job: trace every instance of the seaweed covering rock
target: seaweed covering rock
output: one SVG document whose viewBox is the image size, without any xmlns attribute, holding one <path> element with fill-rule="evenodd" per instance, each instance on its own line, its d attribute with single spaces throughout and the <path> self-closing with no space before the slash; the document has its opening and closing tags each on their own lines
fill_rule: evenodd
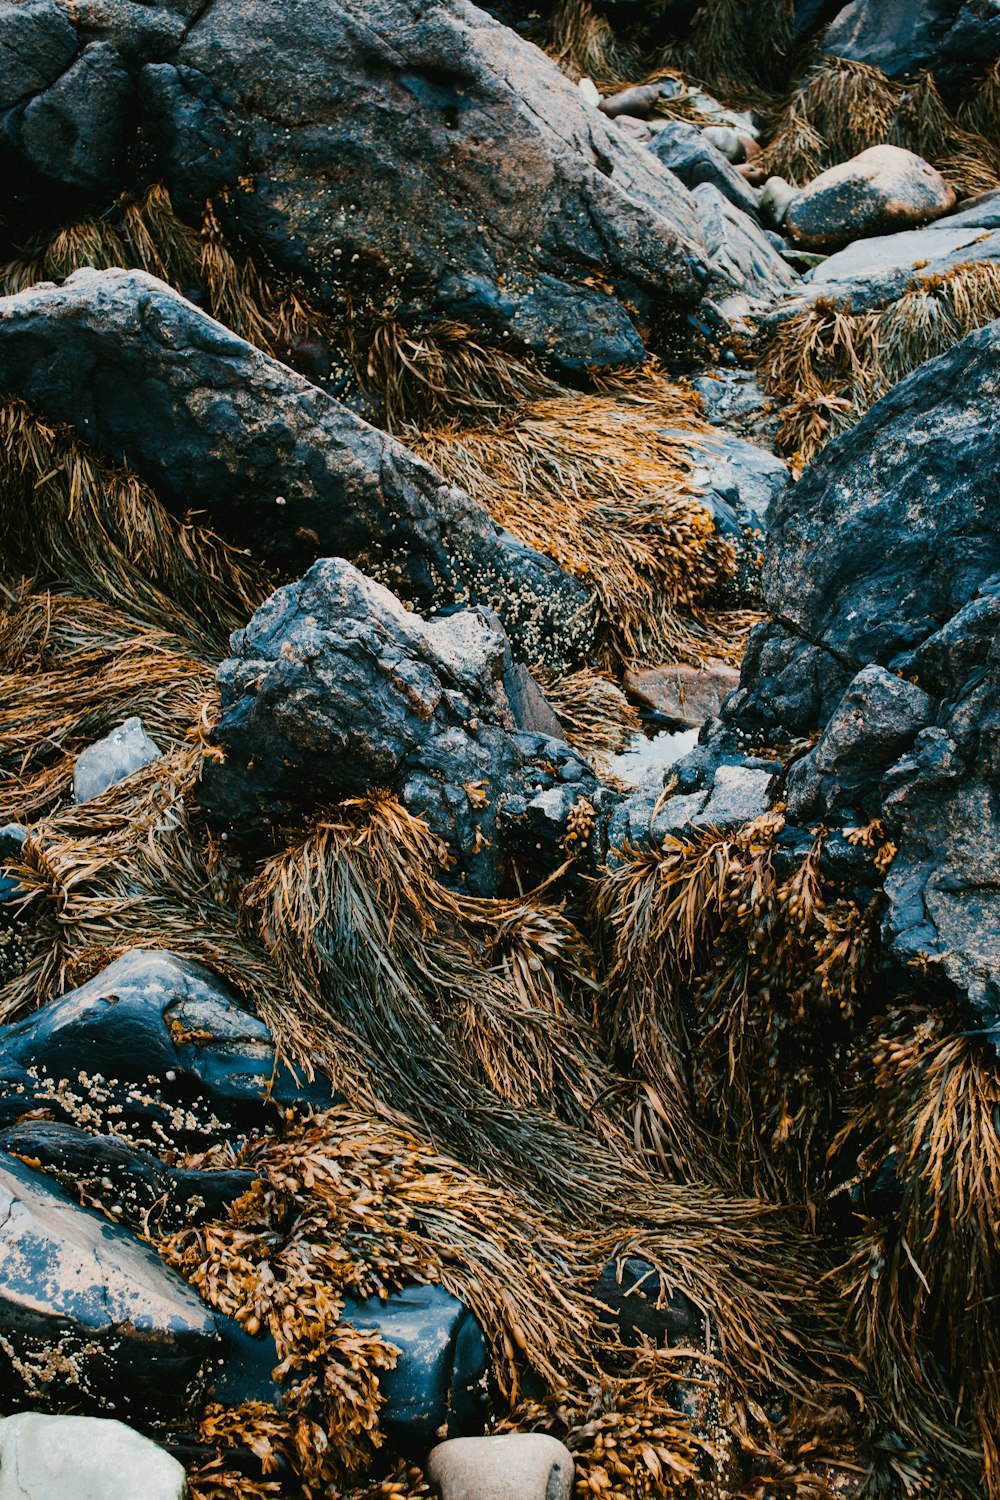
<svg viewBox="0 0 1000 1500">
<path fill-rule="evenodd" d="M 369 561 L 419 603 L 476 598 L 492 603 L 531 656 L 566 655 L 586 646 L 590 629 L 589 592 L 551 562 L 500 529 L 482 508 L 405 449 L 281 363 L 236 336 L 163 283 L 142 272 L 83 270 L 59 288 L 45 284 L 0 301 L 0 392 L 20 397 L 51 420 L 70 423 L 109 458 L 122 459 L 152 484 L 165 504 L 183 513 L 197 503 L 217 528 L 283 569 L 300 567 L 319 554 L 340 553 Z"/>
</svg>

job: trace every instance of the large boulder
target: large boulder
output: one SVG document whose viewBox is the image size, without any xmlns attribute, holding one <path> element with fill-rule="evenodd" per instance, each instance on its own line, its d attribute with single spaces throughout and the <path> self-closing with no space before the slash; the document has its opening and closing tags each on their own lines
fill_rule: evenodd
<svg viewBox="0 0 1000 1500">
<path fill-rule="evenodd" d="M 476 610 L 423 619 L 343 559 L 326 559 L 314 565 L 303 579 L 276 592 L 233 639 L 234 655 L 218 669 L 222 713 L 214 733 L 225 760 L 206 763 L 201 797 L 209 811 L 242 829 L 294 820 L 307 809 L 376 787 L 391 789 L 451 847 L 475 887 L 486 890 L 496 883 L 504 824 L 526 812 L 531 799 L 556 780 L 563 825 L 574 800 L 596 785 L 588 767 L 560 743 L 533 732 L 515 716 L 513 704 L 525 701 L 520 677 L 508 692 L 512 664 L 508 642 L 496 619 Z"/>
<path fill-rule="evenodd" d="M 218 1341 L 211 1311 L 149 1246 L 97 1213 L 76 1205 L 52 1180 L 0 1152 L 0 1397 L 7 1411 L 11 1405 L 72 1403 L 127 1414 L 140 1420 L 180 1414 L 189 1388 Z"/>
<path fill-rule="evenodd" d="M 898 384 L 847 434 L 831 442 L 799 482 L 778 500 L 771 516 L 765 586 L 772 622 L 757 631 L 744 664 L 741 690 L 726 704 L 728 728 L 778 745 L 818 736 L 818 743 L 786 776 L 789 818 L 807 827 L 813 818 L 845 827 L 880 817 L 897 851 L 885 879 L 884 958 L 902 986 L 929 985 L 971 1005 L 993 1025 L 1000 1019 L 1000 812 L 1000 725 L 996 708 L 1000 674 L 1000 503 L 994 412 L 1000 392 L 1000 323 L 975 332 Z"/>
<path fill-rule="evenodd" d="M 375 9 L 364 0 L 217 0 L 196 19 L 174 60 L 146 68 L 141 91 L 159 165 L 176 197 L 194 207 L 215 198 L 223 221 L 278 266 L 316 280 L 342 277 L 384 301 L 395 286 L 405 319 L 456 317 L 526 346 L 566 369 L 638 363 L 644 356 L 638 323 L 696 300 L 704 265 L 700 237 L 687 195 L 675 180 L 598 114 L 544 54 L 464 0 L 385 0 Z"/>
<path fill-rule="evenodd" d="M 590 640 L 589 592 L 555 565 L 499 528 L 477 502 L 446 483 L 428 466 L 287 367 L 237 337 L 164 284 L 143 272 L 82 270 L 60 287 L 44 284 L 0 300 L 0 393 L 18 396 L 50 420 L 70 423 L 107 457 L 126 462 L 153 486 L 165 504 L 183 514 L 193 506 L 207 513 L 213 526 L 282 570 L 298 570 L 320 555 L 336 553 L 367 561 L 420 605 L 478 598 L 495 606 L 529 659 L 574 655 Z"/>
<path fill-rule="evenodd" d="M 885 145 L 870 147 L 857 156 L 820 174 L 791 201 L 783 220 L 785 231 L 798 246 L 817 249 L 830 249 L 867 236 L 878 235 L 919 226 L 945 214 L 956 202 L 955 191 L 934 167 L 915 154 L 895 146 Z"/>
</svg>

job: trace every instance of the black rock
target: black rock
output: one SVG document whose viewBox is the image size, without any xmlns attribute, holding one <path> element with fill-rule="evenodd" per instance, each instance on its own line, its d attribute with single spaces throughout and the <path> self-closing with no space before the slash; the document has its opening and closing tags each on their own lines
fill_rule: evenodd
<svg viewBox="0 0 1000 1500">
<path fill-rule="evenodd" d="M 111 193 L 119 183 L 127 140 L 132 97 L 132 82 L 113 45 L 97 40 L 86 46 L 69 69 L 43 92 L 33 98 L 7 127 L 8 137 L 29 168 L 45 178 L 68 187 Z"/>
<path fill-rule="evenodd" d="M 242 830 L 301 817 L 308 809 L 376 786 L 390 789 L 452 848 L 472 889 L 485 893 L 496 888 L 504 848 L 495 835 L 506 826 L 508 848 L 516 836 L 516 821 L 531 801 L 561 778 L 564 805 L 551 833 L 557 847 L 573 803 L 598 785 L 590 769 L 562 743 L 538 735 L 522 734 L 503 684 L 511 669 L 509 646 L 496 618 L 468 610 L 425 621 L 343 559 L 328 559 L 315 564 L 301 581 L 277 591 L 232 640 L 235 656 L 222 664 L 218 676 L 222 711 L 214 735 L 226 758 L 206 763 L 201 796 L 210 813 Z M 537 830 L 525 829 L 526 839 L 535 844 Z M 521 681 L 517 702 L 526 705 Z"/>
<path fill-rule="evenodd" d="M 592 637 L 591 592 L 551 562 L 500 529 L 477 503 L 439 478 L 432 469 L 290 369 L 235 336 L 162 283 L 140 272 L 84 270 L 58 288 L 45 284 L 0 301 L 0 392 L 20 397 L 49 419 L 72 423 L 94 446 L 116 461 L 124 460 L 155 487 L 163 502 L 183 514 L 194 505 L 207 513 L 212 526 L 283 570 L 299 570 L 320 554 L 368 558 L 406 597 L 424 605 L 477 599 L 494 606 L 527 659 L 566 660 L 586 650 Z"/>
<path fill-rule="evenodd" d="M 253 1187 L 256 1175 L 247 1169 L 202 1170 L 167 1167 L 157 1157 L 117 1135 L 96 1135 L 70 1123 L 29 1119 L 0 1131 L 0 1151 L 20 1158 L 57 1180 L 70 1196 L 86 1206 L 99 1206 L 108 1216 L 144 1233 L 167 1234 L 188 1225 L 220 1217 L 229 1204 Z"/>
<path fill-rule="evenodd" d="M 637 1257 L 610 1260 L 603 1270 L 592 1295 L 613 1314 L 616 1332 L 627 1347 L 633 1347 L 646 1338 L 659 1346 L 695 1348 L 704 1346 L 706 1317 L 682 1291 L 669 1289 L 662 1275 L 653 1265 Z"/>
<path fill-rule="evenodd" d="M 0 1152 L 0 1395 L 5 1407 L 70 1407 L 123 1416 L 133 1421 L 164 1420 L 180 1413 L 189 1389 L 217 1341 L 214 1317 L 193 1291 L 143 1243 L 102 1216 L 75 1204 L 52 1180 Z"/>
<path fill-rule="evenodd" d="M 268 1121 L 268 1098 L 279 1104 L 328 1105 L 332 1097 L 328 1083 L 298 1081 L 284 1065 L 276 1065 L 274 1046 L 266 1026 L 242 1007 L 225 985 L 202 966 L 161 951 L 132 950 L 79 988 L 47 1003 L 23 1021 L 0 1028 L 0 1124 L 14 1124 L 29 1111 L 41 1109 L 75 1123 L 106 1128 L 108 1122 L 159 1149 L 233 1133 Z"/>
</svg>

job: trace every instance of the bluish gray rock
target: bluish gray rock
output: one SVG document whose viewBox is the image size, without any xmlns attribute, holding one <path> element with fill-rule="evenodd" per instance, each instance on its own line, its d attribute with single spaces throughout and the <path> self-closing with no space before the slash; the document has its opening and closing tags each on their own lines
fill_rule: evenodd
<svg viewBox="0 0 1000 1500">
<path fill-rule="evenodd" d="M 75 801 L 80 804 L 89 801 L 161 757 L 161 752 L 146 732 L 140 718 L 134 717 L 127 720 L 102 739 L 87 747 L 77 758 L 74 769 L 73 788 Z"/>
</svg>

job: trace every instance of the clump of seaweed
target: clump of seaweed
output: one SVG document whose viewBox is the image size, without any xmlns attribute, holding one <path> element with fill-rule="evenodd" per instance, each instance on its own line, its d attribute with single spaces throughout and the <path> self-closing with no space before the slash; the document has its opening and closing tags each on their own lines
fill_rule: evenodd
<svg viewBox="0 0 1000 1500">
<path fill-rule="evenodd" d="M 823 56 L 808 72 L 803 82 L 792 94 L 774 136 L 756 163 L 769 174 L 780 175 L 801 186 L 823 171 L 851 158 L 870 147 L 888 142 L 902 95 L 902 87 L 887 78 L 878 68 L 839 57 Z"/>
<path fill-rule="evenodd" d="M 967 334 L 1000 316 L 1000 267 L 992 261 L 972 261 L 938 273 L 918 273 L 897 299 L 881 309 L 855 312 L 831 299 L 819 299 L 779 324 L 762 354 L 759 370 L 766 392 L 782 401 L 778 446 L 800 464 L 809 463 L 830 438 L 852 427 L 880 396 L 927 360 L 945 352 Z"/>
<path fill-rule="evenodd" d="M 784 85 L 793 52 L 795 12 L 794 0 L 705 0 L 694 17 L 689 39 L 682 49 L 683 65 L 686 72 L 708 87 L 735 101 L 752 104 L 769 102 L 767 96 Z"/>
<path fill-rule="evenodd" d="M 264 577 L 244 555 L 190 518 L 179 522 L 169 515 L 150 488 L 135 475 L 102 459 L 69 427 L 46 422 L 20 400 L 8 399 L 0 404 L 0 537 L 6 568 L 89 596 L 187 641 L 190 650 L 209 659 L 225 652 L 229 632 L 243 624 L 267 593 Z"/>
<path fill-rule="evenodd" d="M 958 125 L 946 107 L 929 72 L 924 72 L 913 85 L 907 87 L 900 100 L 890 137 L 891 143 L 907 148 L 936 165 L 962 198 L 972 196 L 1000 185 L 1000 151 L 983 135 Z"/>
<path fill-rule="evenodd" d="M 915 1004 L 898 1005 L 888 1018 L 857 1086 L 854 1112 L 834 1147 L 848 1160 L 857 1155 L 860 1179 L 889 1179 L 894 1202 L 891 1216 L 867 1220 L 840 1275 L 858 1347 L 880 1380 L 899 1428 L 918 1446 L 937 1450 L 975 1483 L 979 1466 L 984 1493 L 992 1500 L 1000 1493 L 1000 1451 L 996 1437 L 1000 1420 L 1000 1334 L 991 1310 L 1000 1295 L 1000 1233 L 996 1208 L 1000 1195 L 1000 1079 L 995 1048 L 944 1009 L 929 1013 Z"/>
<path fill-rule="evenodd" d="M 604 93 L 612 93 L 643 75 L 642 61 L 636 51 L 618 40 L 609 21 L 598 14 L 590 0 L 557 0 L 545 42 L 546 50 L 563 71 L 576 82 L 582 77 L 590 78 Z"/>
<path fill-rule="evenodd" d="M 735 562 L 731 547 L 716 536 L 713 519 L 690 483 L 703 424 L 689 395 L 654 376 L 643 394 L 625 382 L 596 395 L 564 394 L 533 402 L 505 421 L 474 427 L 435 428 L 408 436 L 413 447 L 447 477 L 481 501 L 498 522 L 592 585 L 598 600 L 602 667 L 666 659 L 701 660 L 713 653 L 730 656 L 740 649 L 706 610 L 714 590 L 733 574 Z"/>
<path fill-rule="evenodd" d="M 775 841 L 784 826 L 781 814 L 771 814 L 727 836 L 711 828 L 665 839 L 659 847 L 626 850 L 598 887 L 597 912 L 608 933 L 608 1032 L 627 1040 L 636 1070 L 654 1091 L 647 1109 L 649 1138 L 670 1165 L 690 1180 L 704 1174 L 714 1152 L 722 1178 L 759 1194 L 806 1206 L 814 1220 L 826 1187 L 826 1154 L 836 1118 L 840 1071 L 846 1067 L 870 951 L 873 916 L 836 890 L 825 890 L 819 872 L 822 836 L 788 873 L 775 864 Z"/>
<path fill-rule="evenodd" d="M 541 665 L 531 669 L 548 702 L 561 722 L 568 743 L 585 755 L 615 755 L 624 750 L 641 726 L 639 715 L 615 679 L 609 673 L 586 667 L 570 674 L 558 675 Z"/>
</svg>

